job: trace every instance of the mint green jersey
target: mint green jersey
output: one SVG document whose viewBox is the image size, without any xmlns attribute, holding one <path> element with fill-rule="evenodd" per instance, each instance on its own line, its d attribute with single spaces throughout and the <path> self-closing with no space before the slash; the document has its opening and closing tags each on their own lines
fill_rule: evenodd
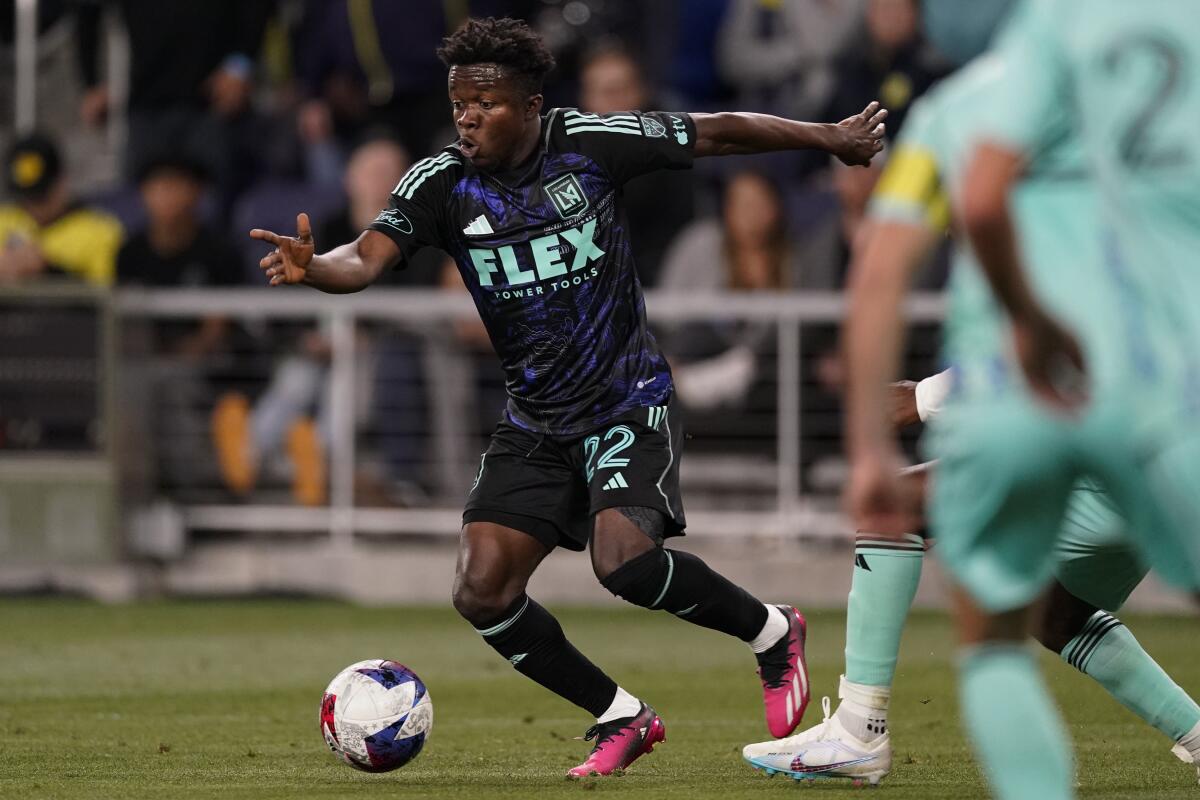
<svg viewBox="0 0 1200 800">
<path fill-rule="evenodd" d="M 1084 425 L 1088 434 L 1073 441 L 1082 461 L 1099 464 L 1108 490 L 1146 540 L 1152 566 L 1172 583 L 1194 589 L 1200 582 L 1200 281 L 1200 139 L 1200 4 L 1187 0 L 1024 0 L 995 44 L 995 50 L 1011 67 L 1001 97 L 987 115 L 988 139 L 1036 157 L 1060 135 L 1064 116 L 1080 139 L 1099 188 L 1104 232 L 1097 279 L 1106 278 L 1119 294 L 1104 355 L 1125 359 L 1130 366 L 1123 385 L 1102 386 L 1094 394 Z M 1123 484 L 1134 495 L 1139 480 L 1146 490 L 1140 498 L 1115 496 Z"/>
<path fill-rule="evenodd" d="M 986 115 L 988 138 L 1035 156 L 1060 137 L 1065 116 L 1084 144 L 1090 168 L 1100 185 L 1104 220 L 1112 232 L 1104 244 L 1104 266 L 1124 282 L 1127 295 L 1167 331 L 1156 341 L 1152 330 L 1144 342 L 1132 341 L 1131 347 L 1142 346 L 1131 381 L 1179 380 L 1179 402 L 1186 408 L 1200 408 L 1200 269 L 1197 262 L 1200 241 L 1200 4 L 1186 0 L 1025 0 L 1016 10 L 994 47 L 1009 65 L 1009 75 L 998 100 Z"/>
<path fill-rule="evenodd" d="M 1097 221 L 1097 190 L 1086 172 L 1082 148 L 1064 121 L 1056 141 L 1038 155 L 1015 193 L 1014 209 L 1024 257 L 1035 266 L 1030 282 L 1042 301 L 1077 329 L 1083 329 L 1085 341 L 1103 336 L 1111 327 L 1112 292 L 1106 282 L 1087 275 L 1100 261 L 1101 231 Z M 1002 94 L 1009 72 L 1005 57 L 989 53 L 973 61 L 914 104 L 890 161 L 872 198 L 869 213 L 873 218 L 921 223 L 940 231 L 951 227 L 951 199 L 961 192 L 964 173 L 975 144 L 987 133 L 987 113 Z M 955 369 L 959 385 L 956 394 L 991 396 L 1020 384 L 1020 372 L 1007 356 L 1009 338 L 1000 309 L 965 237 L 954 239 L 949 308 L 945 325 L 944 361 Z M 1106 373 L 1122 373 L 1126 364 L 1107 364 Z M 1097 295 L 1079 304 L 1080 295 Z"/>
<path fill-rule="evenodd" d="M 1194 538 L 1164 503 L 1162 472 L 1178 475 L 1154 446 L 1171 425 L 1145 424 L 1145 420 L 1178 418 L 1158 412 L 1174 381 L 1165 378 L 1149 386 L 1139 377 L 1145 364 L 1167 364 L 1178 349 L 1134 270 L 1110 253 L 1112 237 L 1101 210 L 1102 185 L 1091 175 L 1090 162 L 1070 114 L 1061 106 L 1045 114 L 1045 131 L 1011 200 L 1019 243 L 1031 286 L 1043 304 L 1078 334 L 1085 351 L 1097 405 L 1083 422 L 1070 421 L 1047 412 L 1024 391 L 1022 375 L 1010 356 L 1010 336 L 1000 309 L 965 238 L 956 238 L 943 356 L 958 378 L 942 417 L 932 423 L 924 448 L 940 461 L 929 513 L 944 561 L 959 582 L 987 609 L 1002 610 L 1029 603 L 1056 571 L 1063 583 L 1107 606 L 1118 606 L 1144 573 L 1139 561 L 1154 563 L 1169 581 L 1194 587 L 1200 561 Z M 952 227 L 953 201 L 963 190 L 965 172 L 977 144 L 994 136 L 999 108 L 1011 90 L 1014 54 L 1002 48 L 976 60 L 915 104 L 870 205 L 871 217 L 927 225 L 939 231 Z M 1096 475 L 1131 521 L 1140 559 L 1121 544 L 1122 517 L 1108 504 L 1104 514 L 1079 515 L 1092 507 L 1080 500 L 1103 498 L 1088 475 Z M 1124 574 L 1096 557 L 1111 552 Z M 1152 452 L 1144 474 L 1133 465 Z"/>
</svg>

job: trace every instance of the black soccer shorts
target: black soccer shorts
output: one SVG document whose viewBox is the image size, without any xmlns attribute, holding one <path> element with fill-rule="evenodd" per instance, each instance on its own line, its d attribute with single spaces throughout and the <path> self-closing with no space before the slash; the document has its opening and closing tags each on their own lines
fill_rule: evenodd
<svg viewBox="0 0 1200 800">
<path fill-rule="evenodd" d="M 682 418 L 677 403 L 670 398 L 666 405 L 637 408 L 583 435 L 562 436 L 534 434 L 503 419 L 493 434 L 467 501 L 463 522 L 489 521 L 524 531 L 550 547 L 558 546 L 577 551 L 585 550 L 591 533 L 593 515 L 606 508 L 635 506 L 656 509 L 665 516 L 664 537 L 682 535 L 686 525 L 679 485 L 679 468 L 683 438 Z"/>
</svg>

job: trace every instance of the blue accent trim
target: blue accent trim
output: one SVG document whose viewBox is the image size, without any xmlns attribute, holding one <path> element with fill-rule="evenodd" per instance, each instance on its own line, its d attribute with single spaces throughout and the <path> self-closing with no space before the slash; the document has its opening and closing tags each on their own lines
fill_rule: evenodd
<svg viewBox="0 0 1200 800">
<path fill-rule="evenodd" d="M 841 778 L 851 780 L 860 780 L 867 781 L 868 779 L 862 776 L 858 776 L 831 774 L 827 772 L 799 772 L 785 768 L 770 766 L 755 759 L 743 756 L 744 760 L 754 768 L 766 771 L 770 774 L 785 774 L 797 780 L 807 780 Z M 854 766 L 875 760 L 877 756 L 868 756 L 862 758 L 850 760 L 829 765 L 823 769 L 827 770 L 850 766 Z"/>
</svg>

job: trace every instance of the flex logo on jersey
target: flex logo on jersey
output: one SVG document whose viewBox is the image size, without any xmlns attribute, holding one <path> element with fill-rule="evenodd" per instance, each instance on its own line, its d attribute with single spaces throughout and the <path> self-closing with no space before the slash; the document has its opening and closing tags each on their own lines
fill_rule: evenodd
<svg viewBox="0 0 1200 800">
<path fill-rule="evenodd" d="M 587 198 L 577 180 L 573 174 L 567 174 L 545 185 L 545 190 L 553 202 L 558 212 L 563 219 L 575 218 L 588 209 L 588 204 Z"/>
<path fill-rule="evenodd" d="M 505 245 L 496 249 L 471 248 L 469 252 L 481 286 L 490 287 L 495 286 L 494 277 L 502 271 L 508 286 L 517 286 L 562 276 L 582 269 L 606 254 L 593 241 L 597 220 L 592 219 L 581 226 L 570 228 L 517 245 Z M 518 246 L 532 257 L 524 259 L 525 263 L 533 262 L 534 269 L 523 268 L 517 252 Z M 569 265 L 563 258 L 569 246 L 575 249 Z"/>
</svg>

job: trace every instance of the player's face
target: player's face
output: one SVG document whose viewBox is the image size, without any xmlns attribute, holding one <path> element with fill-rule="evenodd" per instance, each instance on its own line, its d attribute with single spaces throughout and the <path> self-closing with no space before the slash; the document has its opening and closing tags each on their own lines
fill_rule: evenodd
<svg viewBox="0 0 1200 800">
<path fill-rule="evenodd" d="M 477 168 L 488 171 L 516 166 L 525 144 L 532 138 L 536 139 L 542 95 L 529 96 L 520 90 L 519 83 L 507 75 L 501 66 L 486 63 L 451 67 L 448 82 L 454 121 L 459 138 L 458 146 L 463 155 Z"/>
</svg>

